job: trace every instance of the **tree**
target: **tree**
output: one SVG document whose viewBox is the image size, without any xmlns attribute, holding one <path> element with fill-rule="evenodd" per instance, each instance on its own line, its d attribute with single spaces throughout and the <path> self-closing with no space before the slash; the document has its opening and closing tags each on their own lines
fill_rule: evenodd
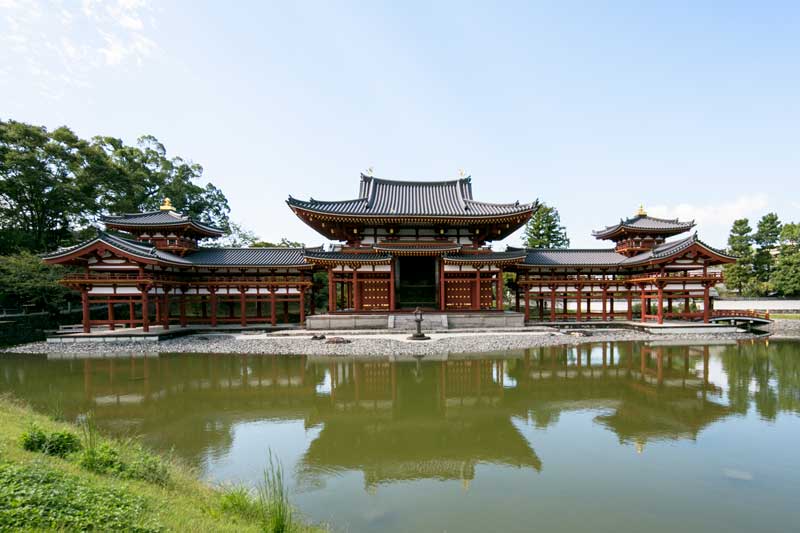
<svg viewBox="0 0 800 533">
<path fill-rule="evenodd" d="M 277 244 L 266 241 L 255 241 L 251 246 L 255 248 L 277 247 L 296 248 L 302 248 L 306 245 L 303 243 L 295 241 L 291 241 L 285 237 L 282 237 L 280 241 Z"/>
<path fill-rule="evenodd" d="M 0 122 L 0 226 L 2 230 L 0 254 L 22 250 L 43 251 L 55 248 L 70 240 L 72 227 L 85 223 L 97 208 L 91 176 L 93 165 L 87 163 L 87 156 L 92 150 L 89 144 L 81 140 L 68 128 L 62 127 L 50 132 L 44 128 L 13 121 Z"/>
<path fill-rule="evenodd" d="M 71 292 L 57 282 L 63 275 L 63 267 L 43 263 L 40 257 L 29 252 L 23 252 L 15 255 L 0 257 L 0 299 L 1 305 L 15 308 L 24 305 L 31 305 L 38 309 L 44 309 L 55 313 L 61 308 Z"/>
<path fill-rule="evenodd" d="M 768 282 L 775 263 L 774 254 L 777 248 L 781 234 L 781 223 L 776 213 L 768 213 L 759 220 L 756 231 L 753 235 L 753 241 L 756 247 L 756 250 L 753 261 L 755 277 L 759 282 L 764 283 Z"/>
<path fill-rule="evenodd" d="M 777 293 L 786 296 L 791 296 L 800 295 L 800 224 L 790 223 L 782 227 L 780 236 L 781 246 L 780 251 L 770 278 L 771 283 Z"/>
<path fill-rule="evenodd" d="M 195 183 L 203 178 L 203 167 L 178 157 L 167 158 L 166 148 L 153 136 L 147 135 L 139 138 L 136 146 L 126 146 L 121 140 L 111 137 L 95 137 L 94 144 L 106 154 L 110 163 L 110 171 L 104 173 L 101 183 L 99 204 L 103 206 L 105 213 L 112 214 L 156 210 L 165 198 L 169 198 L 177 211 L 196 219 L 228 230 L 230 210 L 226 196 L 210 182 L 204 186 Z"/>
<path fill-rule="evenodd" d="M 213 242 L 213 245 L 221 247 L 248 247 L 253 246 L 258 242 L 258 238 L 255 233 L 245 228 L 241 225 L 232 221 L 228 223 L 227 234 Z"/>
<path fill-rule="evenodd" d="M 565 227 L 561 225 L 560 216 L 556 208 L 541 204 L 538 209 L 526 225 L 523 241 L 528 248 L 568 248 L 570 242 Z"/>
<path fill-rule="evenodd" d="M 753 259 L 751 227 L 747 218 L 743 218 L 734 221 L 728 240 L 728 252 L 737 257 L 736 263 L 726 265 L 725 270 L 725 283 L 727 287 L 742 292 L 745 287 L 750 283 L 753 278 Z"/>
</svg>

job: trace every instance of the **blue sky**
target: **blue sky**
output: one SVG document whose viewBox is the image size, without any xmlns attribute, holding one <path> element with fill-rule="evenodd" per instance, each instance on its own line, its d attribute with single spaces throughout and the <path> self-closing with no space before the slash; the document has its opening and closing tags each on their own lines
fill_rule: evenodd
<svg viewBox="0 0 800 533">
<path fill-rule="evenodd" d="M 197 2 L 0 0 L 0 116 L 53 127 L 67 124 L 82 136 L 113 135 L 132 142 L 141 134 L 154 134 L 173 153 L 203 164 L 207 178 L 222 188 L 231 202 L 232 217 L 268 241 L 288 237 L 314 245 L 323 239 L 293 216 L 283 201 L 291 194 L 299 198 L 342 199 L 356 196 L 359 172 L 373 166 L 378 177 L 409 179 L 454 178 L 462 167 L 472 178 L 476 198 L 489 201 L 541 200 L 558 207 L 574 246 L 596 246 L 590 231 L 633 214 L 641 202 L 654 215 L 697 219 L 701 238 L 722 247 L 733 218 L 775 211 L 785 220 L 800 220 L 800 4 L 789 2 L 419 2 Z M 518 245 L 518 235 L 505 241 Z"/>
</svg>

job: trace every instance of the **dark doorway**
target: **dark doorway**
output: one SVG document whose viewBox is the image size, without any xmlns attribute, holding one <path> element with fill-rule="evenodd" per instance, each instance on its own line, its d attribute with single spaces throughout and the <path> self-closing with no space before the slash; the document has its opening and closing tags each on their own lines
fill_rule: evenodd
<svg viewBox="0 0 800 533">
<path fill-rule="evenodd" d="M 436 259 L 432 257 L 399 257 L 398 261 L 399 281 L 397 291 L 397 306 L 402 309 L 419 307 L 424 308 L 436 308 Z"/>
</svg>

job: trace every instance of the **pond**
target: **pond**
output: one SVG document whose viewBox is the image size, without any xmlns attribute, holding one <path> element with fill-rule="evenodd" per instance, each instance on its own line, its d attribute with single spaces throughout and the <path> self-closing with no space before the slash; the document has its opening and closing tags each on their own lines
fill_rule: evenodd
<svg viewBox="0 0 800 533">
<path fill-rule="evenodd" d="M 590 525 L 594 532 L 753 531 L 796 531 L 800 477 L 800 342 L 748 342 L 738 344 L 685 346 L 629 343 L 591 343 L 576 347 L 547 347 L 507 353 L 430 357 L 419 360 L 212 355 L 110 356 L 106 358 L 11 356 L 0 357 L 0 389 L 27 400 L 37 409 L 72 419 L 90 410 L 102 428 L 121 436 L 138 435 L 151 447 L 173 452 L 198 467 L 211 482 L 259 483 L 269 450 L 281 459 L 290 482 L 292 501 L 309 520 L 330 523 L 335 531 L 584 531 Z"/>
</svg>

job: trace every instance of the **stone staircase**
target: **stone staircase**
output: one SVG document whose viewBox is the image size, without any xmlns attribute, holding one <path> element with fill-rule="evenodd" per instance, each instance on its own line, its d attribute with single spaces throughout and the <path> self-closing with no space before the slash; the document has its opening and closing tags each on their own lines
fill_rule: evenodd
<svg viewBox="0 0 800 533">
<path fill-rule="evenodd" d="M 388 329 L 407 331 L 416 331 L 416 323 L 413 314 L 407 313 L 402 314 L 392 314 L 388 316 Z M 448 315 L 445 313 L 424 313 L 421 328 L 423 331 L 444 330 L 448 329 Z"/>
</svg>

